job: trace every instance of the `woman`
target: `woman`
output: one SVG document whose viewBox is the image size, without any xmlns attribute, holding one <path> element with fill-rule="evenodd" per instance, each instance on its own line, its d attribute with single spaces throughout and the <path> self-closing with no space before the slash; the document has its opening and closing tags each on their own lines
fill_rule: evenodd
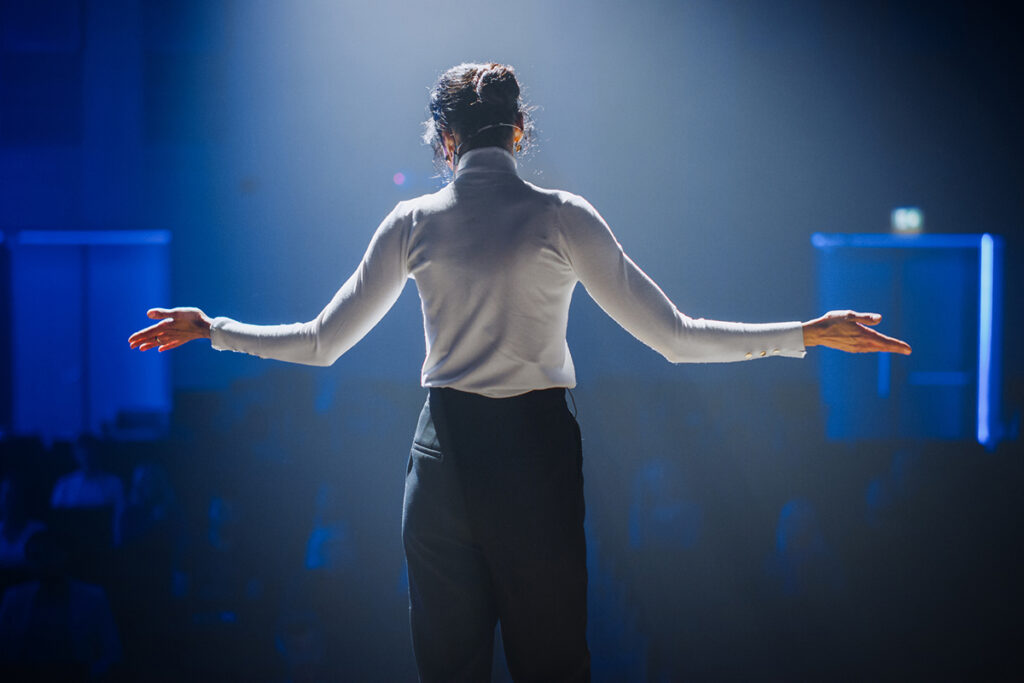
<svg viewBox="0 0 1024 683">
<path fill-rule="evenodd" d="M 589 655 L 585 638 L 586 584 L 580 439 L 577 424 L 565 405 L 564 391 L 576 383 L 565 335 L 571 294 L 578 281 L 620 325 L 673 362 L 734 361 L 776 355 L 803 357 L 806 346 L 823 345 L 848 351 L 911 352 L 908 345 L 869 329 L 881 316 L 837 311 L 807 323 L 747 324 L 692 319 L 680 313 L 658 287 L 625 255 L 602 217 L 581 196 L 539 188 L 518 178 L 514 155 L 528 139 L 531 126 L 512 67 L 492 63 L 459 65 L 444 73 L 432 91 L 426 139 L 454 173 L 454 180 L 440 191 L 398 204 L 377 229 L 359 267 L 314 321 L 289 325 L 253 326 L 222 317 L 211 319 L 196 308 L 150 309 L 148 316 L 161 321 L 131 336 L 132 347 L 165 351 L 200 337 L 210 337 L 213 347 L 306 364 L 329 365 L 367 333 L 394 303 L 409 276 L 415 280 L 422 302 L 427 349 L 421 380 L 430 391 L 416 430 L 406 482 L 403 537 L 409 570 L 411 623 L 416 660 L 423 681 L 489 679 L 494 628 L 499 621 L 509 669 L 516 680 L 589 680 Z"/>
</svg>

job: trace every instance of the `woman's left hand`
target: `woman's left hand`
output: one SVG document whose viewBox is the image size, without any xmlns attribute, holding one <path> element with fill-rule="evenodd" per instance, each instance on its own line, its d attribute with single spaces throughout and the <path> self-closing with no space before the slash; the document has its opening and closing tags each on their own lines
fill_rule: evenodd
<svg viewBox="0 0 1024 683">
<path fill-rule="evenodd" d="M 819 318 L 803 323 L 804 343 L 805 347 L 820 345 L 848 352 L 858 353 L 873 352 L 888 352 L 909 355 L 912 349 L 906 342 L 882 334 L 868 327 L 879 324 L 882 316 L 876 313 L 861 313 L 848 311 L 831 311 Z"/>
</svg>

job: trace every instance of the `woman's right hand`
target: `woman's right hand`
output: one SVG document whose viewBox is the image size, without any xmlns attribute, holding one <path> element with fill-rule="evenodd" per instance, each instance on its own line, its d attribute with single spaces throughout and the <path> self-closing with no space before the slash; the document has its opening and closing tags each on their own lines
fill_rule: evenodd
<svg viewBox="0 0 1024 683">
<path fill-rule="evenodd" d="M 147 316 L 160 322 L 138 331 L 129 337 L 130 347 L 144 351 L 154 348 L 161 352 L 175 348 L 195 339 L 210 337 L 210 327 L 212 320 L 199 309 L 192 306 L 168 309 L 155 308 L 147 311 Z"/>
</svg>

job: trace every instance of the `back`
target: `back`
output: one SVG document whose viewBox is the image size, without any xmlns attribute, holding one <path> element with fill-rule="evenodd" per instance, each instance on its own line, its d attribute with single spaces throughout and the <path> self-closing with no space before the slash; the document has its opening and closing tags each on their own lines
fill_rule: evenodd
<svg viewBox="0 0 1024 683">
<path fill-rule="evenodd" d="M 495 397 L 511 396 L 536 389 L 575 386 L 575 374 L 565 338 L 570 301 L 577 278 L 570 263 L 558 221 L 558 208 L 565 194 L 540 189 L 518 178 L 512 156 L 500 148 L 488 147 L 464 155 L 456 180 L 440 191 L 402 204 L 402 213 L 408 221 L 407 269 L 417 284 L 422 303 L 427 351 L 422 374 L 423 386 L 447 386 Z"/>
</svg>

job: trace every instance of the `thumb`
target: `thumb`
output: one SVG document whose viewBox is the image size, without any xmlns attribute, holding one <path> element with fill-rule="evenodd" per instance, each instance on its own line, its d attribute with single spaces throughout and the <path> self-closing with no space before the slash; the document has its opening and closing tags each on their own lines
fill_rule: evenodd
<svg viewBox="0 0 1024 683">
<path fill-rule="evenodd" d="M 170 309 L 154 308 L 147 311 L 147 317 L 154 319 L 160 319 L 164 318 L 173 317 L 173 313 Z"/>
</svg>

